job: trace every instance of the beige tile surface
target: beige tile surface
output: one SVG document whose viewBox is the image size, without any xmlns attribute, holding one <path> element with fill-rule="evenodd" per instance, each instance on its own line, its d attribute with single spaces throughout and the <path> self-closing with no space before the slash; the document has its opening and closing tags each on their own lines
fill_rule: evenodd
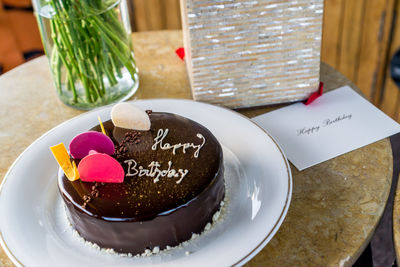
<svg viewBox="0 0 400 267">
<path fill-rule="evenodd" d="M 286 218 L 277 234 L 265 248 L 253 259 L 249 262 L 247 266 L 349 266 L 354 262 L 367 244 L 381 215 L 388 196 L 392 178 L 392 156 L 390 142 L 386 139 L 300 172 L 292 166 L 294 187 L 291 205 Z M 6 171 L 19 154 L 38 137 L 58 124 L 81 113 L 64 105 L 58 100 L 52 83 L 46 58 L 41 57 L 0 76 L 0 180 L 4 178 Z M 133 35 L 133 40 L 137 62 L 140 72 L 140 83 L 139 92 L 132 98 L 191 98 L 184 62 L 175 55 L 175 49 L 182 45 L 181 31 L 139 32 Z M 348 83 L 354 87 L 348 80 L 327 65 L 321 64 L 321 78 L 327 89 L 332 89 Z M 278 106 L 246 110 L 240 112 L 250 117 L 279 107 Z M 13 266 L 4 251 L 0 249 L 0 266 Z"/>
</svg>

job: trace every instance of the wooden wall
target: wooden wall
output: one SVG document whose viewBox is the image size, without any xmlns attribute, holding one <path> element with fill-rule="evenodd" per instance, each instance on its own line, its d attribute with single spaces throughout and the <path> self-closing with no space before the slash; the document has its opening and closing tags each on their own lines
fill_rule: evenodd
<svg viewBox="0 0 400 267">
<path fill-rule="evenodd" d="M 392 56 L 400 49 L 400 0 L 325 0 L 323 37 L 322 42 L 322 60 L 333 66 L 340 71 L 356 84 L 367 97 L 373 103 L 394 119 L 400 122 L 400 91 L 391 78 L 389 69 Z"/>
<path fill-rule="evenodd" d="M 387 114 L 395 119 L 400 122 L 400 90 L 395 84 L 391 78 L 389 68 L 385 66 L 385 73 L 382 97 L 380 104 L 381 109 Z M 393 27 L 392 32 L 391 39 L 388 45 L 388 59 L 389 57 L 388 64 L 392 57 L 400 48 L 400 1 L 396 1 L 394 13 Z"/>
<path fill-rule="evenodd" d="M 137 31 L 159 30 L 166 29 L 181 29 L 181 18 L 180 11 L 179 0 L 132 0 L 131 21 L 133 25 L 133 29 Z"/>
<path fill-rule="evenodd" d="M 400 92 L 391 79 L 388 69 L 391 57 L 395 51 L 400 48 L 400 16 L 395 15 L 400 11 L 399 0 L 325 0 L 324 13 L 324 21 L 321 57 L 323 61 L 334 67 L 354 82 L 371 101 L 389 115 L 400 121 Z M 133 0 L 132 18 L 136 31 L 168 29 L 177 29 L 181 28 L 179 5 L 179 0 Z"/>
<path fill-rule="evenodd" d="M 387 94 L 389 90 L 391 80 L 388 71 L 391 55 L 396 49 L 400 48 L 400 43 L 393 44 L 393 32 L 400 23 L 393 23 L 396 19 L 396 9 L 398 5 L 398 0 L 325 0 L 323 37 L 322 48 L 322 60 L 333 66 L 353 81 L 370 100 L 390 115 L 394 117 L 394 106 L 388 109 L 388 97 L 395 97 L 397 89 L 392 88 L 390 96 Z"/>
</svg>

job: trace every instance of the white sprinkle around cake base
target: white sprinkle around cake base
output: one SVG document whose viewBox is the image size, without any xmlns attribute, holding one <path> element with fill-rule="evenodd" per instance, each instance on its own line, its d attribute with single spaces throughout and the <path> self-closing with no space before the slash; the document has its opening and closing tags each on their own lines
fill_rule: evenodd
<svg viewBox="0 0 400 267">
<path fill-rule="evenodd" d="M 167 245 L 162 251 L 159 246 L 154 246 L 153 250 L 147 249 L 141 254 L 134 255 L 131 253 L 117 253 L 114 249 L 110 248 L 102 248 L 95 243 L 85 240 L 76 230 L 72 228 L 72 224 L 69 221 L 68 217 L 66 216 L 70 226 L 73 231 L 73 235 L 90 248 L 98 250 L 104 253 L 110 254 L 117 255 L 121 257 L 146 257 L 157 254 L 164 253 L 173 249 L 179 248 L 183 248 L 188 245 L 190 241 L 196 239 L 203 234 L 208 231 L 215 225 L 222 220 L 223 216 L 220 215 L 224 213 L 224 207 L 227 200 L 226 193 L 225 198 L 220 204 L 220 209 L 214 214 L 212 218 L 212 222 L 207 223 L 203 231 L 199 234 L 193 233 L 190 239 L 179 244 L 179 245 L 172 247 Z M 190 251 L 185 251 L 186 256 L 190 255 Z"/>
</svg>

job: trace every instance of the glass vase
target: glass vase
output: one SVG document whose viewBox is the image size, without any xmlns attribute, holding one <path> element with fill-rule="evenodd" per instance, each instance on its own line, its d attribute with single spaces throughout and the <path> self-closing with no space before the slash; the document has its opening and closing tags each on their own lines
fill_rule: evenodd
<svg viewBox="0 0 400 267">
<path fill-rule="evenodd" d="M 126 0 L 85 0 L 81 1 L 71 0 L 33 0 L 36 15 L 46 54 L 48 58 L 54 82 L 60 99 L 66 104 L 73 107 L 86 110 L 111 103 L 122 101 L 132 96 L 138 88 L 138 71 L 135 63 L 130 36 L 131 31 Z"/>
</svg>

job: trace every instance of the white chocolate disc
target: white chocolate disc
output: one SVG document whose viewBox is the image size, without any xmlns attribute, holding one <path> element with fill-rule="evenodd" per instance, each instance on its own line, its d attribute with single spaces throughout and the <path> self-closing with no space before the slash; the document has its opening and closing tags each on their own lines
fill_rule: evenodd
<svg viewBox="0 0 400 267">
<path fill-rule="evenodd" d="M 137 106 L 131 103 L 119 103 L 114 106 L 111 111 L 111 119 L 114 125 L 117 127 L 128 129 L 146 131 L 150 130 L 150 126 L 151 124 L 150 119 L 147 113 L 143 110 Z"/>
</svg>

